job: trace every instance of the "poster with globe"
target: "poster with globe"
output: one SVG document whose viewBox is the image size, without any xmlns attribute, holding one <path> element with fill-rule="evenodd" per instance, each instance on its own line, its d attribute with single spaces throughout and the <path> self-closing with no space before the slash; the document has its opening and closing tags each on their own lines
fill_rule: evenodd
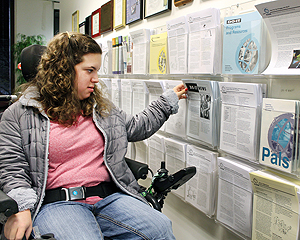
<svg viewBox="0 0 300 240">
<path fill-rule="evenodd" d="M 266 57 L 267 31 L 260 15 L 258 12 L 253 12 L 224 18 L 223 45 L 223 50 L 222 73 L 225 74 L 257 74 L 262 72 L 266 68 L 269 61 Z"/>
<path fill-rule="evenodd" d="M 263 98 L 263 104 L 262 115 L 261 130 L 260 149 L 259 162 L 264 165 L 284 172 L 293 173 L 297 172 L 298 149 L 298 126 L 297 122 L 299 121 L 299 100 L 293 100 L 277 99 L 269 98 Z"/>
</svg>

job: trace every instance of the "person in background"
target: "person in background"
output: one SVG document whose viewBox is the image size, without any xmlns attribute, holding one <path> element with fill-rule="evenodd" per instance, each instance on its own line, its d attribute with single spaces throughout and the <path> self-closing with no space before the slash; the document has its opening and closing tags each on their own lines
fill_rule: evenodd
<svg viewBox="0 0 300 240">
<path fill-rule="evenodd" d="M 24 233 L 28 240 L 34 225 L 43 234 L 52 232 L 57 240 L 91 240 L 102 239 L 106 236 L 115 239 L 175 239 L 172 230 L 171 222 L 165 215 L 151 207 L 139 192 L 139 186 L 124 159 L 129 142 L 140 141 L 149 137 L 156 132 L 171 115 L 177 113 L 179 99 L 186 98 L 186 90 L 183 83 L 165 92 L 140 113 L 134 116 L 126 113 L 112 104 L 98 88 L 98 71 L 101 65 L 101 48 L 90 36 L 78 33 L 66 33 L 57 34 L 49 43 L 41 59 L 36 77 L 31 81 L 22 86 L 21 94 L 16 102 L 5 111 L 0 122 L 0 189 L 16 201 L 19 208 L 19 212 L 4 220 L 4 234 L 7 239 L 23 239 Z"/>
</svg>

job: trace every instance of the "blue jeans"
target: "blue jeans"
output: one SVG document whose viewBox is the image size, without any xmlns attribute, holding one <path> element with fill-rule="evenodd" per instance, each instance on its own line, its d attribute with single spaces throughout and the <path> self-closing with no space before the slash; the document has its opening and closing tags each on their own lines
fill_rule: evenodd
<svg viewBox="0 0 300 240">
<path fill-rule="evenodd" d="M 137 199 L 122 193 L 115 193 L 100 201 L 94 205 L 70 201 L 61 201 L 45 205 L 41 209 L 34 221 L 32 226 L 37 226 L 41 234 L 54 233 L 56 240 L 102 240 L 105 236 L 114 239 L 122 239 L 131 240 L 144 239 L 163 240 L 175 239 L 172 230 L 171 221 L 163 214 Z"/>
</svg>

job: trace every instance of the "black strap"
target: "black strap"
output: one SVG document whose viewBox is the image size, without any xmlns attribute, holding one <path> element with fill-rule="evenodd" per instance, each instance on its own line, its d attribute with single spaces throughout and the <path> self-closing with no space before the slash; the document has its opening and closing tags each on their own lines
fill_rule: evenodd
<svg viewBox="0 0 300 240">
<path fill-rule="evenodd" d="M 83 188 L 85 192 L 85 199 L 92 196 L 98 196 L 102 198 L 104 198 L 116 192 L 120 191 L 120 189 L 116 186 L 114 182 L 103 182 L 98 185 L 90 187 L 83 187 Z M 55 188 L 57 189 L 52 189 L 46 190 L 44 199 L 43 204 L 54 203 L 52 202 L 61 201 L 65 201 L 67 200 L 66 191 L 61 188 Z"/>
</svg>

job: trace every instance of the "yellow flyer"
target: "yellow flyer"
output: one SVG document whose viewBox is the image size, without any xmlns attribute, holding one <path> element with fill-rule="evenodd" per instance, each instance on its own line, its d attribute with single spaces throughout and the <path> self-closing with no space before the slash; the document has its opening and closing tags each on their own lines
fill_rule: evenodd
<svg viewBox="0 0 300 240">
<path fill-rule="evenodd" d="M 167 31 L 163 33 L 154 35 L 151 35 L 150 40 L 150 74 L 164 74 L 168 73 L 168 68 L 167 39 Z"/>
<path fill-rule="evenodd" d="M 271 239 L 286 240 L 298 240 L 299 212 L 299 207 L 298 194 L 300 182 L 291 178 L 273 173 L 269 171 L 257 171 L 250 173 L 254 196 L 253 197 L 253 213 L 252 236 L 252 240 L 266 239 L 265 240 Z"/>
</svg>

